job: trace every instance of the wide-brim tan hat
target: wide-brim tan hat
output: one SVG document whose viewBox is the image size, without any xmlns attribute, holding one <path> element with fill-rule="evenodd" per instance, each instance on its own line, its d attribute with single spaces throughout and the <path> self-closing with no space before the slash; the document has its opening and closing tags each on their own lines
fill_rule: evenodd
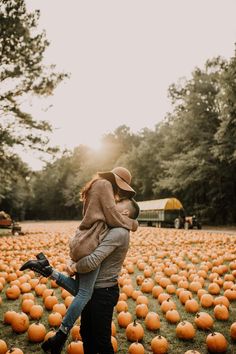
<svg viewBox="0 0 236 354">
<path fill-rule="evenodd" d="M 127 169 L 123 167 L 115 167 L 113 170 L 105 172 L 98 172 L 98 174 L 99 176 L 108 180 L 112 182 L 115 182 L 119 188 L 125 191 L 129 192 L 130 196 L 133 197 L 136 193 L 132 187 L 130 185 L 132 177 L 131 174 L 128 169 Z"/>
</svg>

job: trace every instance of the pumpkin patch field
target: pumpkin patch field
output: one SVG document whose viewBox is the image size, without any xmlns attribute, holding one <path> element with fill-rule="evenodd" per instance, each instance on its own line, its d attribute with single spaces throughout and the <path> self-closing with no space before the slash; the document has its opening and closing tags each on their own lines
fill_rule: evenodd
<svg viewBox="0 0 236 354">
<path fill-rule="evenodd" d="M 140 354 L 148 353 L 161 354 L 167 353 L 174 354 L 236 353 L 236 235 L 210 232 L 202 230 L 181 230 L 140 227 L 135 233 L 131 233 L 130 247 L 118 280 L 120 287 L 120 298 L 114 310 L 112 329 L 112 341 L 115 352 L 119 353 Z M 19 354 L 42 353 L 40 346 L 59 326 L 73 298 L 68 292 L 57 285 L 55 281 L 38 275 L 32 271 L 18 271 L 21 265 L 41 251 L 45 253 L 53 267 L 64 273 L 68 258 L 68 240 L 75 232 L 78 222 L 47 222 L 45 223 L 23 223 L 24 235 L 0 237 L 0 354 Z M 83 354 L 83 347 L 79 331 L 79 318 L 71 331 L 63 353 Z"/>
</svg>

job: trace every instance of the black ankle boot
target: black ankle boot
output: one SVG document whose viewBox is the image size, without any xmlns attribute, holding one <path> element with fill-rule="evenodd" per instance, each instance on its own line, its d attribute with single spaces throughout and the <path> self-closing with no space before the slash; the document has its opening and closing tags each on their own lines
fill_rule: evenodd
<svg viewBox="0 0 236 354">
<path fill-rule="evenodd" d="M 44 351 L 52 354 L 60 354 L 67 339 L 67 337 L 68 335 L 63 332 L 59 329 L 53 337 L 51 337 L 42 344 L 41 347 Z"/>
<path fill-rule="evenodd" d="M 20 269 L 22 271 L 28 269 L 30 269 L 46 277 L 49 277 L 52 273 L 53 269 L 50 265 L 49 262 L 43 253 L 42 252 L 37 255 L 36 256 L 37 260 L 30 260 L 23 264 Z"/>
</svg>

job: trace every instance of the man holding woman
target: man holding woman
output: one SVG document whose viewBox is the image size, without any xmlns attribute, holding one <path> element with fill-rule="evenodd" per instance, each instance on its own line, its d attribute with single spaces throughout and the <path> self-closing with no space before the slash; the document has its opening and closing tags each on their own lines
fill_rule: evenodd
<svg viewBox="0 0 236 354">
<path fill-rule="evenodd" d="M 55 336 L 51 338 L 42 345 L 43 350 L 55 354 L 60 353 L 70 330 L 77 318 L 81 313 L 81 332 L 85 354 L 114 354 L 111 342 L 111 325 L 113 309 L 118 300 L 119 292 L 117 278 L 129 246 L 129 230 L 135 231 L 138 226 L 136 219 L 139 211 L 138 204 L 131 198 L 136 194 L 131 186 L 131 176 L 129 171 L 122 167 L 116 167 L 112 171 L 99 173 L 84 187 L 81 194 L 83 202 L 83 218 L 77 233 L 70 242 L 70 254 L 72 262 L 68 267 L 69 274 L 76 274 L 76 280 L 52 269 L 46 259 L 41 255 L 40 259 L 26 262 L 20 269 L 33 269 L 39 273 L 56 279 L 57 283 L 71 292 L 75 297 L 63 320 L 62 324 Z"/>
</svg>

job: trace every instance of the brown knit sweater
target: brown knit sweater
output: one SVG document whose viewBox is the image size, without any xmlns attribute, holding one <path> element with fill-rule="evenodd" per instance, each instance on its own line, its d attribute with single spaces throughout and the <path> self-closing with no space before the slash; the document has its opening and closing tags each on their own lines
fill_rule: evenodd
<svg viewBox="0 0 236 354">
<path fill-rule="evenodd" d="M 99 179 L 93 183 L 89 191 L 84 207 L 84 216 L 75 235 L 71 238 L 69 243 L 70 251 L 70 256 L 73 261 L 76 262 L 83 257 L 89 255 L 100 243 L 106 235 L 110 228 L 118 227 L 122 227 L 129 230 L 136 231 L 139 223 L 135 220 L 131 219 L 126 216 L 119 213 L 116 207 L 112 185 L 107 179 Z"/>
</svg>

